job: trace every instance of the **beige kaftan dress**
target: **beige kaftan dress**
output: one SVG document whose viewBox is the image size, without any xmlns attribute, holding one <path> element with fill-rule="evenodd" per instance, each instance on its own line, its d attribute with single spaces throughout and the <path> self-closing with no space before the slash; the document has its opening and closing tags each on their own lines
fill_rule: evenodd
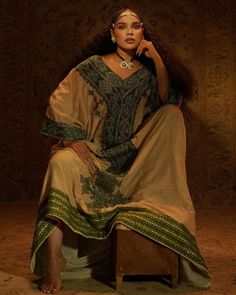
<svg viewBox="0 0 236 295">
<path fill-rule="evenodd" d="M 180 281 L 199 287 L 208 287 L 210 282 L 209 273 L 198 249 L 195 238 L 195 214 L 186 181 L 185 162 L 185 128 L 182 114 L 178 107 L 181 97 L 169 86 L 164 102 L 159 102 L 156 79 L 144 66 L 126 79 L 122 79 L 107 67 L 100 56 L 92 56 L 73 69 L 52 94 L 47 112 L 47 117 L 42 133 L 60 140 L 50 159 L 41 194 L 39 212 L 32 251 L 31 267 L 35 272 L 40 273 L 39 253 L 46 239 L 57 223 L 48 217 L 55 217 L 63 221 L 72 231 L 86 238 L 102 240 L 108 237 L 114 225 L 119 223 L 140 233 L 175 251 L 180 255 L 181 267 Z M 88 145 L 93 161 L 84 163 L 73 150 L 65 145 L 69 140 L 80 140 Z"/>
</svg>

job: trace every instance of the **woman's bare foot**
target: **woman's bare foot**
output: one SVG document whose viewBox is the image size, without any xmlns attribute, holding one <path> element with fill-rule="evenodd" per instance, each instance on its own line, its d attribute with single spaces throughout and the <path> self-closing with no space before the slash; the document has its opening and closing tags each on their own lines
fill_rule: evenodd
<svg viewBox="0 0 236 295">
<path fill-rule="evenodd" d="M 60 290 L 62 282 L 61 281 L 61 277 L 60 272 L 64 269 L 66 265 L 66 261 L 63 256 L 59 256 L 61 257 L 48 257 L 47 266 L 47 274 L 45 279 L 44 282 L 41 287 L 41 291 L 48 294 L 54 294 Z"/>
</svg>

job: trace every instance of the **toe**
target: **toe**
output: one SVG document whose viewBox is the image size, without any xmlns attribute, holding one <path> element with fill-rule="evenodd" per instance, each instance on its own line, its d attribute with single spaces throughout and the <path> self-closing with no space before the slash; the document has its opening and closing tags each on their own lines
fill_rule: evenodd
<svg viewBox="0 0 236 295">
<path fill-rule="evenodd" d="M 48 294 L 50 293 L 50 286 L 46 284 L 44 284 L 41 289 L 42 292 Z"/>
<path fill-rule="evenodd" d="M 40 290 L 43 292 L 45 292 L 46 288 L 46 286 L 47 285 L 43 284 L 40 286 Z"/>
</svg>

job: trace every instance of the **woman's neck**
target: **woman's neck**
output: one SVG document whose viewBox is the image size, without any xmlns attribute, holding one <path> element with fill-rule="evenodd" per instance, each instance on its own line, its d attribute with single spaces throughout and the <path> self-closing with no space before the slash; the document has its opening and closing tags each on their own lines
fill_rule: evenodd
<svg viewBox="0 0 236 295">
<path fill-rule="evenodd" d="M 135 49 L 129 50 L 125 50 L 118 47 L 117 47 L 116 51 L 117 51 L 119 55 L 121 55 L 124 59 L 129 60 L 131 60 L 135 55 L 136 50 Z"/>
</svg>

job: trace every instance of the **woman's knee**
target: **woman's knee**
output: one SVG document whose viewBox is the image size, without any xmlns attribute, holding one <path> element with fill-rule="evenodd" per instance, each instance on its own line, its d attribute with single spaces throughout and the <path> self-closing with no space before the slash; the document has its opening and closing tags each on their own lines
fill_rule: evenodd
<svg viewBox="0 0 236 295">
<path fill-rule="evenodd" d="M 169 104 L 161 106 L 159 110 L 165 114 L 166 116 L 170 116 L 172 118 L 176 117 L 177 118 L 182 118 L 182 112 L 178 106 L 174 104 Z"/>
<path fill-rule="evenodd" d="M 161 110 L 165 112 L 167 112 L 173 114 L 178 113 L 176 114 L 182 113 L 180 109 L 177 105 L 173 104 L 165 104 L 167 105 L 162 105 L 160 109 Z"/>
<path fill-rule="evenodd" d="M 174 127 L 172 128 L 175 128 L 181 124 L 181 125 L 184 124 L 184 121 L 182 112 L 178 106 L 173 104 L 166 104 L 168 105 L 164 105 L 159 109 L 161 113 L 162 118 L 165 119 L 166 124 L 167 124 Z"/>
</svg>

